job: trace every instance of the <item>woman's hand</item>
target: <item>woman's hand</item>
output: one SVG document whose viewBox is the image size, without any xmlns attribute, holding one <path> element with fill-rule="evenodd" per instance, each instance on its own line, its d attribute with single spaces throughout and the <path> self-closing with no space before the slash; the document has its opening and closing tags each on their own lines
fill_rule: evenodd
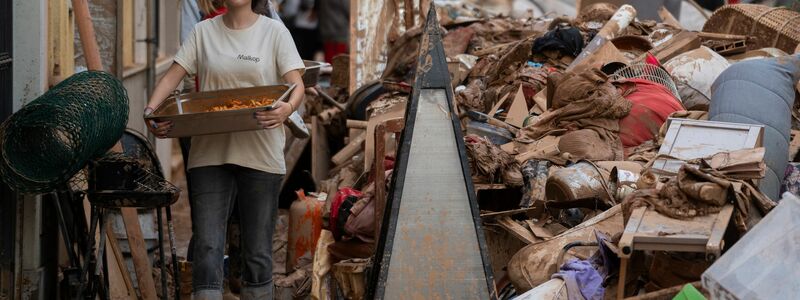
<svg viewBox="0 0 800 300">
<path fill-rule="evenodd" d="M 144 119 L 147 126 L 148 130 L 152 133 L 158 138 L 164 139 L 171 130 L 173 126 L 171 121 L 158 122 L 151 120 Z M 152 113 L 154 109 L 147 107 L 144 113 L 144 117 L 146 117 Z"/>
<path fill-rule="evenodd" d="M 277 128 L 290 116 L 293 111 L 291 104 L 282 101 L 278 101 L 273 104 L 273 108 L 270 110 L 260 111 L 255 113 L 255 118 L 261 126 L 262 128 L 267 129 Z"/>
<path fill-rule="evenodd" d="M 150 100 L 144 112 L 144 116 L 147 116 L 153 112 L 153 108 L 158 107 L 170 94 L 178 85 L 183 78 L 187 73 L 185 69 L 177 63 L 173 63 L 167 71 L 165 75 L 160 79 L 154 90 Z M 166 138 L 166 134 L 171 130 L 173 126 L 172 122 L 167 121 L 163 122 L 158 122 L 150 120 L 145 120 L 145 124 L 149 131 L 159 138 Z"/>
<path fill-rule="evenodd" d="M 146 120 L 147 127 L 150 132 L 154 134 L 158 138 L 165 139 L 167 134 L 172 130 L 173 126 L 171 121 L 158 122 L 151 120 Z"/>
</svg>

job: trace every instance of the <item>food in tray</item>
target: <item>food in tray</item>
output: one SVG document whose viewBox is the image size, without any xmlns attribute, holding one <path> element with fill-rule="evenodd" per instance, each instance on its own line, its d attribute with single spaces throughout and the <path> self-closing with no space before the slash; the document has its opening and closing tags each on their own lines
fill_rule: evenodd
<svg viewBox="0 0 800 300">
<path fill-rule="evenodd" d="M 256 99 L 240 100 L 236 99 L 229 100 L 222 104 L 214 106 L 208 109 L 207 112 L 214 112 L 230 110 L 245 109 L 251 108 L 268 106 L 274 103 L 275 99 L 268 98 L 264 98 Z"/>
</svg>

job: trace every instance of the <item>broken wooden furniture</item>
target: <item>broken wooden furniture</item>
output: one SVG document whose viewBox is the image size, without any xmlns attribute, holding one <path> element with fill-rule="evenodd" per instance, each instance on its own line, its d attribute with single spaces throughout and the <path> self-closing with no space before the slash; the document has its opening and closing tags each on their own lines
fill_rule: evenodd
<svg viewBox="0 0 800 300">
<path fill-rule="evenodd" d="M 454 111 L 453 95 L 435 5 L 431 3 L 421 42 L 414 89 L 406 112 L 405 127 L 402 135 L 392 180 L 391 194 L 387 205 L 374 265 L 376 269 L 367 297 L 378 299 L 434 299 L 441 298 L 464 299 L 496 299 L 497 295 L 480 220 L 458 116 Z"/>
<path fill-rule="evenodd" d="M 658 154 L 687 160 L 706 157 L 721 152 L 756 148 L 762 145 L 764 126 L 760 125 L 681 119 L 669 118 L 666 123 L 668 130 Z M 653 164 L 653 169 L 662 170 L 669 172 L 677 172 L 684 163 L 680 160 L 670 159 L 658 159 Z"/>
<path fill-rule="evenodd" d="M 684 220 L 670 218 L 644 206 L 635 208 L 632 212 L 619 243 L 621 264 L 617 295 L 619 300 L 624 296 L 628 261 L 634 251 L 646 250 L 705 253 L 707 260 L 713 260 L 719 257 L 724 246 L 723 236 L 730 222 L 734 209 L 733 205 L 727 203 L 719 212 Z"/>
<path fill-rule="evenodd" d="M 389 133 L 394 133 L 399 143 L 399 138 L 404 126 L 404 118 L 395 118 L 378 124 L 375 129 L 374 149 L 375 153 L 374 157 L 373 170 L 375 186 L 375 194 L 374 198 L 375 204 L 375 238 L 380 236 L 382 222 L 386 205 L 386 197 L 387 199 L 384 158 L 385 160 L 387 146 L 385 136 Z"/>
</svg>

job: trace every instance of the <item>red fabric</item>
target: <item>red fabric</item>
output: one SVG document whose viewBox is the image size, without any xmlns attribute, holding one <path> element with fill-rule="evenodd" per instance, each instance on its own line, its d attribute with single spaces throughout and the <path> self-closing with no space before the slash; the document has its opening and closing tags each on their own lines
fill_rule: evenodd
<svg viewBox="0 0 800 300">
<path fill-rule="evenodd" d="M 348 44 L 340 42 L 325 42 L 323 45 L 324 51 L 325 61 L 331 64 L 333 57 L 334 57 L 340 54 L 348 54 Z"/>
<path fill-rule="evenodd" d="M 225 14 L 227 11 L 227 7 L 221 7 L 215 11 L 203 17 L 203 20 L 213 18 L 219 15 Z"/>
<path fill-rule="evenodd" d="M 659 84 L 643 79 L 630 79 L 629 82 L 635 83 L 635 90 L 627 96 L 625 98 L 632 102 L 631 112 L 627 116 L 620 120 L 620 138 L 625 148 L 634 147 L 654 138 L 657 133 L 670 114 L 676 111 L 683 110 L 681 103 L 675 98 L 667 88 Z"/>
<path fill-rule="evenodd" d="M 332 202 L 331 207 L 329 219 L 329 228 L 335 236 L 339 236 L 339 230 L 336 225 L 339 215 L 339 209 L 341 205 L 347 197 L 352 195 L 360 198 L 363 194 L 359 191 L 349 187 L 345 187 L 338 190 L 335 197 Z"/>
<path fill-rule="evenodd" d="M 661 67 L 661 64 L 659 60 L 653 55 L 649 52 L 646 55 L 645 59 L 645 63 Z"/>
</svg>

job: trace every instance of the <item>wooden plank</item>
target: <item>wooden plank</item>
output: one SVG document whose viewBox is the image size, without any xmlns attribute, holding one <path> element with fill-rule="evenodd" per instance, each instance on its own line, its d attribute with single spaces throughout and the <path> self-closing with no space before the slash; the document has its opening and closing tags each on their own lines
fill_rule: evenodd
<svg viewBox="0 0 800 300">
<path fill-rule="evenodd" d="M 719 33 L 701 32 L 697 32 L 697 34 L 700 38 L 710 40 L 732 40 L 730 41 L 747 40 L 749 36 L 741 35 L 725 34 Z"/>
<path fill-rule="evenodd" d="M 313 116 L 311 124 L 312 130 L 311 135 L 312 133 L 311 142 L 312 143 L 311 154 L 312 158 L 311 165 L 312 176 L 317 184 L 328 178 L 328 173 L 330 169 L 330 150 L 328 144 L 327 136 L 325 127 L 321 123 L 317 116 Z"/>
<path fill-rule="evenodd" d="M 697 33 L 693 32 L 683 31 L 679 33 L 669 41 L 659 46 L 652 50 L 653 55 L 661 62 L 665 62 L 674 57 L 685 52 L 699 48 L 701 45 L 701 40 Z"/>
<path fill-rule="evenodd" d="M 642 221 L 645 212 L 647 208 L 645 207 L 638 207 L 633 210 L 623 233 L 618 244 L 621 250 L 620 257 L 626 259 L 630 257 L 633 251 L 633 243 L 634 235 Z"/>
<path fill-rule="evenodd" d="M 677 28 L 682 28 L 681 24 L 680 23 L 669 11 L 666 7 L 662 6 L 658 9 L 658 14 L 660 18 L 661 16 L 662 21 L 667 24 L 673 26 Z"/>
<path fill-rule="evenodd" d="M 712 226 L 710 235 L 706 244 L 706 248 L 708 252 L 713 253 L 715 257 L 719 257 L 722 251 L 723 243 L 723 238 L 731 218 L 733 215 L 733 209 L 734 209 L 732 205 L 726 205 L 718 214 L 719 217 L 715 220 L 715 222 Z"/>
<path fill-rule="evenodd" d="M 366 137 L 366 132 L 361 133 L 363 134 L 358 135 L 355 139 L 351 141 L 342 149 L 334 155 L 331 159 L 335 165 L 340 165 L 349 160 L 357 153 L 361 150 L 364 144 Z"/>
<path fill-rule="evenodd" d="M 505 211 L 498 212 L 494 212 L 482 213 L 480 216 L 483 218 L 497 217 L 501 216 L 512 215 L 520 213 L 523 213 L 540 209 L 542 208 L 531 207 L 529 208 L 524 208 Z"/>
<path fill-rule="evenodd" d="M 54 85 L 73 74 L 75 69 L 74 64 L 74 39 L 73 16 L 68 5 L 68 0 L 53 0 L 48 1 L 49 17 L 48 29 L 50 42 L 48 52 L 49 84 Z"/>
<path fill-rule="evenodd" d="M 368 122 L 367 121 L 359 120 L 353 120 L 349 119 L 347 120 L 346 121 L 346 126 L 347 128 L 351 128 L 366 129 L 367 127 Z"/>
<path fill-rule="evenodd" d="M 133 4 L 134 0 L 122 0 L 122 5 L 123 11 L 121 19 L 122 31 L 122 46 L 123 68 L 132 66 L 135 64 L 134 59 L 134 13 Z"/>
<path fill-rule="evenodd" d="M 141 230 L 137 210 L 134 208 L 120 208 L 126 231 L 139 289 L 142 299 L 148 300 L 157 299 L 156 291 L 153 276 L 152 266 L 149 259 L 146 247 Z"/>
<path fill-rule="evenodd" d="M 552 233 L 551 233 L 541 226 L 535 223 L 531 220 L 525 220 L 534 236 L 544 239 L 548 239 L 553 237 Z"/>
<path fill-rule="evenodd" d="M 110 275 L 109 279 L 112 299 L 136 299 L 136 291 L 134 287 L 121 250 L 118 244 L 118 240 L 111 227 L 107 225 L 105 233 L 100 234 L 107 234 L 107 242 L 106 253 L 108 256 L 109 265 L 108 267 Z M 115 291 L 120 292 L 123 290 L 125 291 L 126 295 L 122 295 L 121 293 L 115 293 Z M 120 283 L 124 286 L 119 287 Z"/>
<path fill-rule="evenodd" d="M 511 234 L 522 241 L 528 244 L 532 244 L 539 241 L 530 231 L 523 226 L 511 219 L 510 217 L 506 216 L 507 217 L 498 218 L 497 221 L 499 225 L 505 229 Z"/>
</svg>

